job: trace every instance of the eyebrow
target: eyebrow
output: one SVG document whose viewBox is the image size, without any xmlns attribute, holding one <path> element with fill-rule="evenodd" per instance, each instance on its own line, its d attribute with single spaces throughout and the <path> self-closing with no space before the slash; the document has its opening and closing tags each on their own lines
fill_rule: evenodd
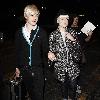
<svg viewBox="0 0 100 100">
<path fill-rule="evenodd" d="M 33 13 L 35 14 L 32 13 L 28 13 L 33 16 L 35 15 L 39 15 L 39 13 Z"/>
</svg>

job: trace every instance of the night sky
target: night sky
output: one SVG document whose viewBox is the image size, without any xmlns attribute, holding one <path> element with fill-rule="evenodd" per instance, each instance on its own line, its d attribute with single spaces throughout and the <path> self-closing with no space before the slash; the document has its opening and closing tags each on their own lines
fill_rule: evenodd
<svg viewBox="0 0 100 100">
<path fill-rule="evenodd" d="M 75 14 L 84 15 L 84 18 L 87 20 L 92 21 L 95 25 L 99 25 L 100 23 L 99 17 L 100 17 L 99 13 L 100 5 L 99 0 L 12 0 L 14 1 L 10 0 L 8 2 L 8 4 L 6 0 L 0 0 L 0 24 L 1 22 L 0 27 L 0 31 L 3 31 L 7 33 L 8 31 L 12 32 L 10 31 L 15 31 L 17 25 L 22 21 L 23 17 L 23 10 L 26 5 L 32 3 L 36 4 L 40 10 L 41 14 L 40 15 L 39 24 L 46 25 L 53 25 L 54 23 L 54 19 L 58 10 L 60 9 L 64 9 L 70 14 Z M 14 30 L 11 30 L 12 29 Z"/>
<path fill-rule="evenodd" d="M 52 19 L 53 19 L 59 9 L 64 8 L 62 9 L 66 9 L 67 12 L 70 13 L 82 14 L 83 16 L 83 14 L 88 17 L 90 17 L 94 20 L 96 21 L 94 22 L 98 22 L 97 20 L 99 17 L 99 13 L 100 5 L 99 0 L 12 0 L 14 1 L 10 0 L 8 2 L 10 3 L 8 3 L 4 0 L 0 0 L 0 10 L 1 14 L 0 19 L 5 18 L 6 20 L 8 16 L 9 17 L 16 16 L 16 17 L 23 16 L 23 11 L 24 7 L 26 4 L 35 3 L 39 8 L 40 9 L 42 18 L 47 19 L 46 21 L 49 19 L 47 18 Z"/>
</svg>

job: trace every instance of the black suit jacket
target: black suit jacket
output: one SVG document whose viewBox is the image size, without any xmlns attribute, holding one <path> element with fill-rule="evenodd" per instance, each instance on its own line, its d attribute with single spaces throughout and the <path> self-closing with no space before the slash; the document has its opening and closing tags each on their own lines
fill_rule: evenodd
<svg viewBox="0 0 100 100">
<path fill-rule="evenodd" d="M 47 56 L 48 52 L 48 39 L 47 34 L 43 29 L 39 27 L 39 30 L 37 34 L 35 39 L 34 40 L 32 44 L 31 55 L 31 61 L 32 61 L 31 65 L 32 65 L 31 67 L 35 66 L 39 66 L 44 65 L 42 66 L 47 67 L 48 65 L 48 60 Z M 17 53 L 16 51 L 17 57 L 17 63 L 16 67 L 21 68 L 26 67 L 24 66 L 29 66 L 29 54 L 30 50 L 29 45 L 25 38 L 24 37 L 22 32 L 22 28 L 20 28 L 16 33 L 16 38 L 15 36 L 16 40 L 16 43 L 15 41 L 16 45 L 16 49 Z M 31 39 L 33 38 L 35 31 L 32 31 Z"/>
</svg>

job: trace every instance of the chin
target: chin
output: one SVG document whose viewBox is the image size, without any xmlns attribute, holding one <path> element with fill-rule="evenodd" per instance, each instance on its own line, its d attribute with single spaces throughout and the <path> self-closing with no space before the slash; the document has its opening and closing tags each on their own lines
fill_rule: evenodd
<svg viewBox="0 0 100 100">
<path fill-rule="evenodd" d="M 38 23 L 34 22 L 36 23 L 31 23 L 32 26 L 34 26 Z"/>
</svg>

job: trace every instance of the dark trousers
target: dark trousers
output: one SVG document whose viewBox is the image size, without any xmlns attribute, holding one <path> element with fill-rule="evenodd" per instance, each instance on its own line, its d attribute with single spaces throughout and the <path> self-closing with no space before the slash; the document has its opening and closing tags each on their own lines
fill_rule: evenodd
<svg viewBox="0 0 100 100">
<path fill-rule="evenodd" d="M 73 80 L 71 80 L 68 76 L 67 74 L 65 80 L 62 84 L 62 94 L 63 98 L 64 98 L 68 99 L 68 95 L 72 100 L 78 100 L 76 99 L 76 95 L 77 83 L 77 78 Z"/>
<path fill-rule="evenodd" d="M 32 100 L 43 100 L 43 94 L 44 90 L 43 92 L 44 88 L 44 81 L 43 72 L 42 68 L 35 67 L 35 68 L 30 70 L 28 69 L 24 69 L 22 73 L 23 80 L 23 84 L 24 84 L 28 94 L 31 99 Z"/>
</svg>

